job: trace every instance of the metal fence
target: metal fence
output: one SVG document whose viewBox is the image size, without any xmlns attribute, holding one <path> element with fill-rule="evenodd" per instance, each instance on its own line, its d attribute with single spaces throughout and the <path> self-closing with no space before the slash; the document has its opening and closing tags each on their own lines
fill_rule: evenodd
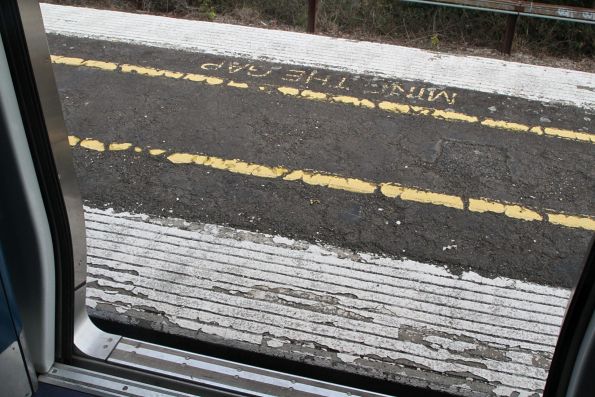
<svg viewBox="0 0 595 397">
<path fill-rule="evenodd" d="M 475 10 L 503 13 L 508 15 L 506 27 L 504 32 L 500 51 L 507 54 L 511 53 L 512 44 L 516 28 L 516 24 L 519 16 L 523 16 L 544 18 L 583 23 L 595 24 L 595 9 L 569 6 L 565 5 L 546 4 L 520 0 L 401 0 L 412 3 L 425 4 L 440 6 L 444 6 Z M 311 33 L 315 33 L 316 29 L 316 17 L 319 0 L 308 0 L 307 28 L 307 32 Z"/>
</svg>

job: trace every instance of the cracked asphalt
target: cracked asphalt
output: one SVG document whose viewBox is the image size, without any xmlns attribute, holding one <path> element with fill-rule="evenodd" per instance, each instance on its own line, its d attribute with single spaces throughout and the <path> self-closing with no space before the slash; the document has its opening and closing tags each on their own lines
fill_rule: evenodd
<svg viewBox="0 0 595 397">
<path fill-rule="evenodd" d="M 187 81 L 53 65 L 69 133 L 108 142 L 129 142 L 146 147 L 156 147 L 300 169 L 312 169 L 375 181 L 389 181 L 464 197 L 482 197 L 558 211 L 592 216 L 595 187 L 595 152 L 592 144 L 494 129 L 484 126 L 312 101 L 220 86 L 198 86 Z M 350 249 L 444 265 L 455 273 L 469 269 L 488 277 L 501 276 L 568 288 L 576 282 L 592 232 L 544 223 L 505 218 L 495 214 L 463 212 L 450 208 L 390 199 L 379 194 L 361 195 L 319 187 L 251 177 L 202 167 L 177 165 L 139 153 L 92 152 L 78 149 L 73 151 L 83 198 L 90 206 L 205 222 L 336 245 Z M 51 54 L 132 64 L 223 77 L 238 76 L 240 80 L 377 99 L 382 99 L 530 124 L 592 132 L 595 114 L 581 109 L 445 87 L 435 87 L 428 83 L 394 81 L 294 66 L 272 64 L 164 49 L 49 35 Z"/>
</svg>

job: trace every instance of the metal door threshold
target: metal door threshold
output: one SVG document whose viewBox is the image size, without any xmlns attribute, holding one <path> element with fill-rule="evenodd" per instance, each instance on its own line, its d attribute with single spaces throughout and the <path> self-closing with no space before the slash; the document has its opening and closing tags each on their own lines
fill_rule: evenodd
<svg viewBox="0 0 595 397">
<path fill-rule="evenodd" d="M 56 363 L 55 363 L 47 374 L 41 375 L 39 379 L 40 384 L 44 383 L 97 396 L 163 396 L 180 397 L 193 396 L 193 394 L 189 394 L 126 379 L 89 370 Z"/>
<path fill-rule="evenodd" d="M 372 392 L 292 375 L 192 353 L 126 338 L 122 338 L 108 359 L 108 363 L 117 364 L 154 373 L 160 375 L 196 383 L 201 386 L 205 386 L 223 391 L 251 396 L 297 396 L 358 397 L 379 397 L 385 395 Z"/>
</svg>

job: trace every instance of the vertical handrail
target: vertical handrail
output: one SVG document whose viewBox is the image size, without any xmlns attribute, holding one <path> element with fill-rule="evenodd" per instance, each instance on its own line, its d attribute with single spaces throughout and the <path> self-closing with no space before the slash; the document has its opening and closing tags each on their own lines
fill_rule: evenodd
<svg viewBox="0 0 595 397">
<path fill-rule="evenodd" d="M 515 33 L 516 25 L 518 17 L 518 14 L 509 14 L 507 17 L 506 29 L 504 34 L 503 39 L 501 46 L 500 51 L 508 55 L 512 55 L 511 54 L 512 45 Z"/>
<path fill-rule="evenodd" d="M 307 25 L 307 32 L 310 33 L 315 33 L 316 27 L 316 17 L 318 5 L 318 0 L 308 0 L 308 4 Z"/>
</svg>

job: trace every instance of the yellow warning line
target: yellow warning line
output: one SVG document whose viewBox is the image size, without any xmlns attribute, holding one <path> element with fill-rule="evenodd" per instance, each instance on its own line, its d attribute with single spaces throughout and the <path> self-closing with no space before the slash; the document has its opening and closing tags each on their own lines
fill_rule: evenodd
<svg viewBox="0 0 595 397">
<path fill-rule="evenodd" d="M 86 149 L 100 152 L 111 151 L 118 152 L 132 150 L 137 153 L 146 152 L 152 156 L 160 156 L 175 164 L 199 165 L 235 173 L 263 178 L 280 179 L 290 182 L 301 182 L 311 185 L 319 186 L 361 194 L 368 194 L 379 193 L 386 197 L 408 201 L 452 208 L 459 210 L 477 213 L 488 213 L 497 214 L 510 218 L 526 221 L 540 221 L 568 227 L 595 231 L 595 218 L 587 215 L 566 214 L 548 210 L 541 210 L 524 206 L 519 204 L 483 198 L 469 198 L 430 191 L 413 187 L 409 187 L 390 182 L 375 182 L 317 171 L 296 169 L 292 170 L 282 166 L 271 166 L 247 162 L 237 159 L 228 159 L 200 154 L 173 152 L 157 148 L 144 149 L 129 142 L 119 142 L 105 143 L 92 138 L 82 139 L 75 136 L 69 136 L 69 142 L 71 146 L 79 146 Z"/>
<path fill-rule="evenodd" d="M 52 55 L 51 59 L 53 63 L 79 67 L 93 68 L 108 71 L 119 71 L 123 73 L 132 73 L 150 77 L 162 77 L 186 80 L 214 86 L 219 85 L 242 89 L 252 89 L 267 93 L 277 92 L 287 96 L 308 100 L 342 104 L 369 109 L 379 109 L 387 112 L 429 117 L 440 120 L 477 124 L 491 128 L 521 133 L 552 137 L 590 143 L 595 143 L 595 133 L 585 132 L 535 125 L 531 125 L 471 115 L 458 112 L 386 101 L 375 101 L 368 99 L 315 91 L 307 89 L 303 90 L 294 87 L 270 85 L 259 85 L 200 74 L 187 73 L 128 64 L 122 64 L 77 58 Z"/>
</svg>

